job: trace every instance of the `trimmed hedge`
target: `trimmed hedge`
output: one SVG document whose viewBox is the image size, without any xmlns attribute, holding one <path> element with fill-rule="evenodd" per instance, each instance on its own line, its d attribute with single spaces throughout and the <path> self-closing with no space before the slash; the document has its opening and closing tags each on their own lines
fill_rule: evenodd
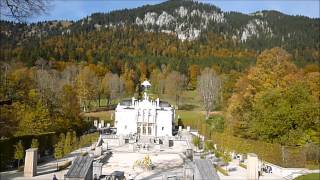
<svg viewBox="0 0 320 180">
<path fill-rule="evenodd" d="M 319 146 L 314 145 L 309 147 L 294 147 L 282 146 L 279 144 L 274 144 L 256 140 L 248 139 L 237 137 L 223 133 L 219 133 L 211 129 L 210 127 L 204 119 L 199 112 L 185 112 L 181 111 L 183 112 L 181 119 L 184 126 L 189 126 L 194 129 L 198 129 L 199 133 L 203 135 L 208 139 L 212 140 L 214 144 L 217 144 L 219 149 L 223 152 L 228 152 L 233 151 L 244 154 L 249 153 L 256 153 L 262 160 L 284 167 L 292 167 L 290 168 L 299 167 L 311 167 L 318 166 L 319 168 L 320 162 L 319 154 L 308 155 L 311 153 L 310 149 L 317 149 L 319 150 L 314 152 L 319 152 L 320 150 Z M 194 116 L 199 115 L 196 117 Z"/>
<path fill-rule="evenodd" d="M 224 151 L 234 151 L 245 154 L 246 153 L 252 152 L 256 153 L 259 157 L 261 159 L 269 162 L 275 164 L 285 167 L 305 167 L 306 163 L 306 157 L 305 159 L 304 149 L 300 147 L 285 147 L 278 144 L 274 144 L 258 141 L 236 137 L 228 135 L 221 133 L 212 133 L 211 138 L 214 143 L 218 144 L 220 149 Z"/>
</svg>

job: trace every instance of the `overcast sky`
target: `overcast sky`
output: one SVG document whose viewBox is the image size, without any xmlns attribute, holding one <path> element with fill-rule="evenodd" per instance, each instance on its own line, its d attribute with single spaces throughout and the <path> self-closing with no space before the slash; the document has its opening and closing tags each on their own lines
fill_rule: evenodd
<svg viewBox="0 0 320 180">
<path fill-rule="evenodd" d="M 138 7 L 147 4 L 157 4 L 163 2 L 163 0 L 121 0 L 54 0 L 50 0 L 51 6 L 48 14 L 46 14 L 31 18 L 26 21 L 30 22 L 34 22 L 48 20 L 78 20 L 93 13 L 98 12 L 108 12 L 121 9 L 128 8 L 128 9 Z M 213 4 L 219 7 L 224 11 L 236 11 L 246 13 L 250 13 L 261 10 L 277 10 L 286 14 L 295 15 L 302 15 L 312 17 L 319 17 L 319 0 L 200 0 L 201 2 Z"/>
</svg>

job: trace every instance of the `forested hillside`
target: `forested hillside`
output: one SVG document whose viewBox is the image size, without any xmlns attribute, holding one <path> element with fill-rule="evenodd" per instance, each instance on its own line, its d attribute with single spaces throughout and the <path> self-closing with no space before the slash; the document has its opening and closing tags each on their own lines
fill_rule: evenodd
<svg viewBox="0 0 320 180">
<path fill-rule="evenodd" d="M 190 60 L 197 59 L 205 59 L 211 57 L 230 57 L 239 56 L 250 57 L 255 56 L 264 49 L 278 46 L 283 48 L 292 54 L 295 60 L 301 64 L 316 62 L 319 58 L 319 20 L 301 16 L 289 16 L 276 11 L 263 11 L 250 14 L 245 14 L 234 12 L 222 12 L 219 8 L 212 5 L 189 1 L 181 1 L 173 0 L 156 5 L 116 11 L 108 13 L 96 13 L 75 22 L 59 21 L 40 22 L 32 24 L 16 23 L 1 21 L 1 31 L 0 35 L 1 41 L 1 59 L 7 61 L 13 58 L 28 62 L 31 66 L 39 56 L 47 59 L 67 61 L 73 60 L 80 61 L 87 61 L 86 57 L 91 55 L 94 62 L 103 61 L 114 58 L 128 60 L 147 56 Z M 51 41 L 57 45 L 56 49 L 48 47 Z M 113 53 L 113 49 L 119 50 L 120 45 L 120 53 Z M 78 56 L 68 54 L 76 52 Z M 27 48 L 28 53 L 24 52 Z"/>
</svg>

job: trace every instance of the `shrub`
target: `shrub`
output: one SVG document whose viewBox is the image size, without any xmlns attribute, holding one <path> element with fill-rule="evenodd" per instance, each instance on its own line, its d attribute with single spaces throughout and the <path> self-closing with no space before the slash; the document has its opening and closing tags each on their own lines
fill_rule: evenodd
<svg viewBox="0 0 320 180">
<path fill-rule="evenodd" d="M 81 153 L 81 156 L 87 156 L 88 154 L 88 152 L 83 152 L 85 153 Z"/>
<path fill-rule="evenodd" d="M 239 166 L 244 168 L 247 169 L 247 166 L 245 164 L 241 163 L 240 162 Z"/>
<path fill-rule="evenodd" d="M 226 170 L 219 166 L 215 166 L 215 169 L 221 173 L 226 176 L 229 176 L 228 172 Z"/>
<path fill-rule="evenodd" d="M 195 146 L 196 146 L 199 150 L 200 146 L 201 141 L 199 136 L 194 136 L 192 140 L 192 142 L 194 145 Z"/>
</svg>

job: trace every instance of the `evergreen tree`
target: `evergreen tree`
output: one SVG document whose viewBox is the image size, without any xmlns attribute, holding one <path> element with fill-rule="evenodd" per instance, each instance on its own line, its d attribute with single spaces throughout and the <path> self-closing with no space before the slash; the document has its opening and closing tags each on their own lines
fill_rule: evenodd
<svg viewBox="0 0 320 180">
<path fill-rule="evenodd" d="M 63 133 L 61 133 L 59 139 L 58 143 L 55 145 L 54 150 L 54 158 L 56 159 L 57 165 L 57 171 L 58 169 L 58 159 L 61 159 L 64 155 L 64 149 L 65 137 Z"/>
<path fill-rule="evenodd" d="M 72 132 L 71 141 L 71 145 L 73 149 L 77 149 L 78 145 L 77 136 L 75 131 Z"/>
<path fill-rule="evenodd" d="M 39 143 L 37 139 L 32 139 L 31 148 L 39 148 Z"/>
<path fill-rule="evenodd" d="M 18 159 L 18 170 L 20 165 L 20 160 L 24 158 L 24 148 L 22 144 L 22 142 L 20 139 L 19 141 L 15 146 L 15 152 L 14 156 L 17 161 Z"/>
<path fill-rule="evenodd" d="M 71 152 L 72 151 L 71 140 L 72 140 L 71 137 L 72 139 L 71 134 L 70 132 L 67 132 L 64 144 L 64 154 L 67 154 Z"/>
</svg>

